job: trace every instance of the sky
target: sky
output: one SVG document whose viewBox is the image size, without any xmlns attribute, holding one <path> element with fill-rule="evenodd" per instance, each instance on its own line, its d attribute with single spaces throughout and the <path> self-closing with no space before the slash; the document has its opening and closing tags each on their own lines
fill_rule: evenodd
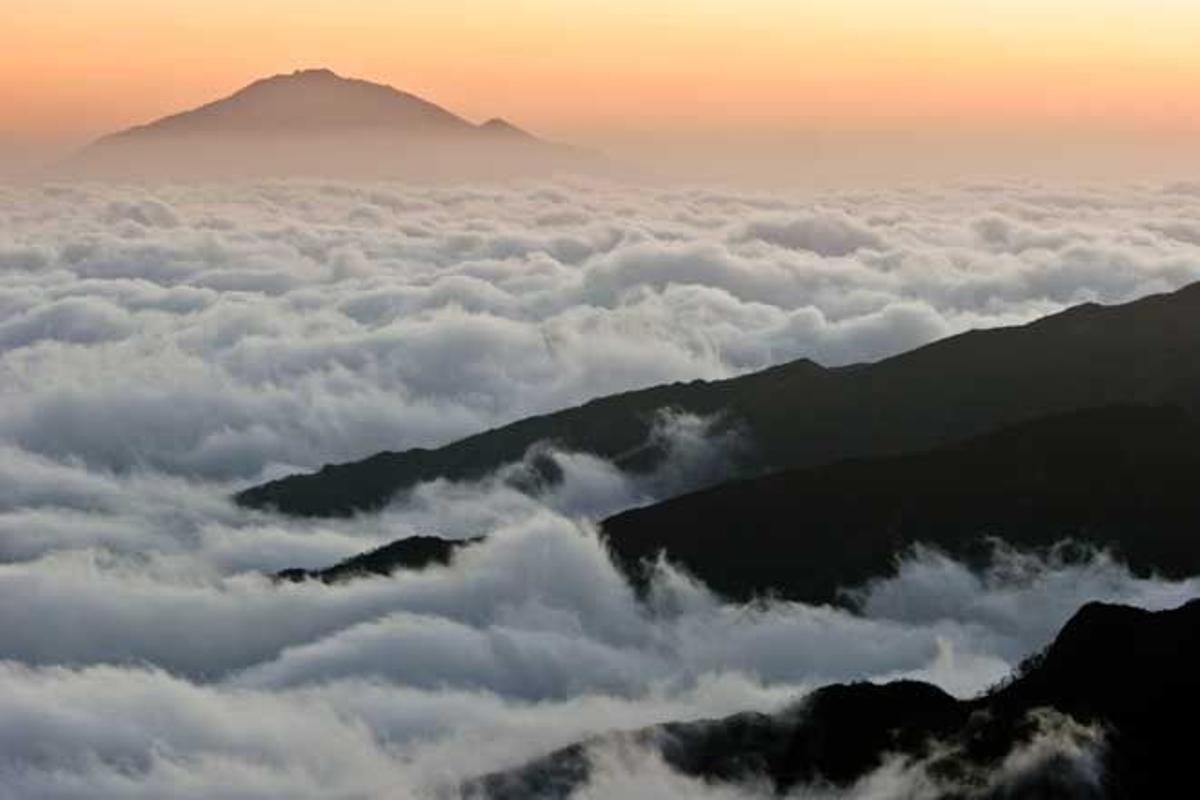
<svg viewBox="0 0 1200 800">
<path fill-rule="evenodd" d="M 742 607 L 664 565 L 641 602 L 609 557 L 595 524 L 614 511 L 657 501 L 718 474 L 740 443 L 708 435 L 710 420 L 664 413 L 652 434 L 668 451 L 662 470 L 638 479 L 589 454 L 537 450 L 560 467 L 562 482 L 530 495 L 513 488 L 534 462 L 513 463 L 470 483 L 423 483 L 379 513 L 334 520 L 293 520 L 232 505 L 231 493 L 264 480 L 390 449 L 428 447 L 606 394 L 677 381 L 727 378 L 806 356 L 830 366 L 880 359 L 969 329 L 1019 324 L 1082 302 L 1116 303 L 1200 281 L 1200 60 L 1198 0 L 523 0 L 0 0 L 0 178 L 103 134 L 220 98 L 261 77 L 316 66 L 410 90 L 476 122 L 498 114 L 544 136 L 677 166 L 689 179 L 757 167 L 768 175 L 941 170 L 957 179 L 943 186 L 811 191 L 806 187 L 663 186 L 580 177 L 507 185 L 436 185 L 351 181 L 0 184 L 0 797 L 443 797 L 455 783 L 611 730 L 782 707 L 828 681 L 922 678 L 964 698 L 993 685 L 1049 639 L 1087 599 L 1166 609 L 1200 594 L 1200 581 L 1139 578 L 1107 553 L 1068 562 L 998 549 L 989 568 L 975 569 L 919 548 L 901 556 L 894 574 L 856 588 L 860 612 L 767 600 Z M 488 538 L 440 568 L 336 586 L 274 583 L 265 575 L 287 567 L 318 568 L 416 533 Z M 1166 180 L 1064 185 L 1041 179 L 1061 163 L 1112 168 L 1114 150 L 1156 159 Z M 734 796 L 620 764 L 590 798 Z M 1038 179 L 965 180 L 987 150 L 1005 169 L 1038 161 Z M 1048 747 L 1036 735 L 1029 752 L 1070 757 L 1077 743 Z"/>
<path fill-rule="evenodd" d="M 1186 0 L 805 0 L 612 0 L 603 4 L 578 0 L 454 0 L 395 2 L 388 0 L 206 0 L 6 0 L 0 50 L 0 149 L 12 154 L 63 146 L 218 98 L 264 75 L 320 66 L 411 91 L 475 120 L 501 115 L 543 134 L 587 145 L 742 143 L 801 134 L 963 137 L 992 143 L 1033 134 L 1097 142 L 1180 145 L 1200 128 L 1200 48 L 1200 4 Z"/>
</svg>

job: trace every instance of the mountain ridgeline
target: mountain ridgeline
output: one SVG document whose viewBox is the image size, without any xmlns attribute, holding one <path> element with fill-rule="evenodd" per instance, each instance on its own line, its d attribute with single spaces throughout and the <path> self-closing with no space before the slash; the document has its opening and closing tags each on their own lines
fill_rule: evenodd
<svg viewBox="0 0 1200 800">
<path fill-rule="evenodd" d="M 1200 671 L 1200 599 L 1170 611 L 1151 612 L 1125 606 L 1090 603 L 1078 611 L 1044 652 L 1029 660 L 1009 682 L 974 700 L 959 701 L 932 685 L 906 680 L 883 685 L 860 684 L 826 686 L 777 714 L 746 713 L 723 719 L 670 724 L 573 745 L 513 770 L 484 776 L 465 788 L 467 795 L 494 799 L 568 797 L 592 776 L 589 746 L 617 742 L 657 753 L 674 771 L 715 784 L 761 785 L 779 796 L 804 786 L 848 787 L 891 761 L 900 766 L 891 777 L 891 795 L 937 798 L 1137 798 L 1177 796 L 1194 782 L 1190 728 L 1200 707 L 1195 681 Z M 905 769 L 921 792 L 903 794 Z"/>
<path fill-rule="evenodd" d="M 844 461 L 735 481 L 615 515 L 601 522 L 601 530 L 615 564 L 639 591 L 648 588 L 660 556 L 694 576 L 719 595 L 740 602 L 767 595 L 800 602 L 854 604 L 856 597 L 843 591 L 895 573 L 897 559 L 922 544 L 978 568 L 994 562 L 996 548 L 1004 546 L 1071 559 L 1088 558 L 1098 549 L 1108 550 L 1138 573 L 1180 578 L 1200 573 L 1200 492 L 1195 491 L 1195 476 L 1200 474 L 1200 419 L 1177 407 L 1115 406 L 1047 416 L 925 452 Z M 446 564 L 460 547 L 478 542 L 414 536 L 322 571 L 288 570 L 280 576 L 331 582 L 425 567 L 435 560 Z"/>
<path fill-rule="evenodd" d="M 474 480 L 519 459 L 534 445 L 543 442 L 605 458 L 632 473 L 651 471 L 663 453 L 647 447 L 658 412 L 667 408 L 719 419 L 716 426 L 736 426 L 749 444 L 738 468 L 744 476 L 934 449 L 1028 420 L 1095 407 L 1127 405 L 1173 406 L 1189 414 L 1200 410 L 1200 283 L 1172 293 L 1152 296 L 1119 306 L 1081 305 L 1022 326 L 967 332 L 873 364 L 826 368 L 804 359 L 729 380 L 672 384 L 610 396 L 555 413 L 529 418 L 437 448 L 382 452 L 361 461 L 327 466 L 315 473 L 284 478 L 242 491 L 235 498 L 242 505 L 304 516 L 343 516 L 380 509 L 399 493 L 419 482 L 440 478 Z"/>
<path fill-rule="evenodd" d="M 454 540 L 434 536 L 418 535 L 396 541 L 344 560 L 326 568 L 318 569 L 288 568 L 274 574 L 275 580 L 296 583 L 312 580 L 328 584 L 342 583 L 358 578 L 389 575 L 402 570 L 420 571 L 430 567 L 449 565 L 459 549 L 481 542 L 481 538 Z"/>
<path fill-rule="evenodd" d="M 1136 572 L 1180 579 L 1200 572 L 1200 493 L 1195 490 L 1200 470 L 1200 418 L 1177 407 L 1115 406 L 1048 416 L 926 452 L 845 461 L 732 482 L 612 516 L 601 525 L 614 559 L 639 587 L 645 587 L 660 553 L 725 597 L 742 600 L 768 595 L 815 604 L 848 600 L 838 592 L 894 573 L 896 560 L 920 543 L 980 569 L 992 562 L 997 545 L 1044 553 L 1067 541 L 1079 546 L 1058 548 L 1057 555 L 1067 559 L 1090 557 L 1095 550 L 1107 550 Z"/>
</svg>

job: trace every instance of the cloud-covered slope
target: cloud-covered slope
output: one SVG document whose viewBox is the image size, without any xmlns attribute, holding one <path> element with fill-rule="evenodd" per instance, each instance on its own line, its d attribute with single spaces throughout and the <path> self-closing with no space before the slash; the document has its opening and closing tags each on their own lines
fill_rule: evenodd
<svg viewBox="0 0 1200 800">
<path fill-rule="evenodd" d="M 887 574 L 905 550 L 920 542 L 967 560 L 977 560 L 991 538 L 1021 548 L 1048 548 L 1065 539 L 1115 552 L 1140 572 L 1179 576 L 1200 573 L 1200 499 L 1192 477 L 1200 472 L 1200 424 L 1195 416 L 1176 408 L 1127 406 L 1100 408 L 1039 418 L 964 442 L 927 452 L 849 461 L 735 482 L 616 515 L 601 524 L 609 546 L 629 574 L 639 576 L 661 553 L 723 595 L 741 599 L 768 594 L 809 602 L 834 602 L 839 588 Z"/>
<path fill-rule="evenodd" d="M 482 539 L 444 539 L 436 536 L 418 535 L 393 542 L 370 551 L 344 560 L 327 568 L 315 569 L 290 568 L 275 573 L 274 579 L 295 582 L 313 579 L 328 583 L 337 583 L 357 578 L 389 575 L 401 569 L 420 570 L 434 565 L 447 566 L 456 552 L 463 547 L 477 543 Z"/>
<path fill-rule="evenodd" d="M 927 546 L 969 563 L 986 564 L 995 545 L 1047 552 L 1066 540 L 1074 544 L 1059 555 L 1078 558 L 1098 549 L 1116 553 L 1137 572 L 1179 578 L 1200 573 L 1200 495 L 1195 491 L 1194 476 L 1200 472 L 1200 424 L 1193 415 L 1174 407 L 1114 406 L 1048 416 L 931 451 L 848 461 L 728 483 L 620 513 L 601 522 L 602 535 L 618 566 L 637 587 L 649 586 L 662 557 L 726 598 L 743 601 L 766 596 L 810 603 L 852 602 L 838 591 L 889 575 L 912 547 Z M 415 536 L 322 571 L 289 571 L 289 575 L 324 579 L 388 572 L 422 563 L 407 554 L 432 548 L 450 558 L 452 542 Z"/>
<path fill-rule="evenodd" d="M 381 453 L 361 462 L 328 467 L 313 475 L 286 478 L 242 492 L 237 499 L 243 504 L 305 515 L 335 515 L 380 508 L 399 491 L 421 480 L 473 478 L 519 458 L 538 441 L 553 441 L 568 449 L 595 454 L 635 471 L 655 464 L 657 454 L 644 448 L 656 410 L 672 408 L 699 415 L 719 417 L 747 437 L 749 451 L 744 467 L 757 472 L 932 447 L 1036 416 L 1113 403 L 1169 403 L 1195 410 L 1200 404 L 1200 283 L 1168 295 L 1151 297 L 1120 306 L 1083 305 L 1024 326 L 970 332 L 874 364 L 826 369 L 806 359 L 727 381 L 670 385 L 604 398 L 570 410 L 522 421 L 433 450 Z"/>
<path fill-rule="evenodd" d="M 1193 781 L 1188 731 L 1198 710 L 1195 677 L 1200 667 L 1200 600 L 1169 611 L 1150 612 L 1126 606 L 1092 603 L 1079 610 L 1044 653 L 1029 662 L 1012 682 L 973 701 L 959 701 L 930 685 L 914 682 L 837 685 L 820 689 L 792 707 L 774 714 L 749 713 L 721 719 L 667 725 L 613 738 L 627 753 L 641 749 L 679 775 L 711 782 L 776 794 L 845 797 L 994 798 L 1006 797 L 1121 798 L 1169 796 Z M 487 798 L 566 798 L 595 779 L 604 763 L 595 757 L 605 743 L 599 740 L 559 751 L 518 770 L 489 776 L 471 787 Z"/>
<path fill-rule="evenodd" d="M 334 181 L 269 181 L 245 184 L 0 186 L 0 667 L 0 795 L 23 798 L 443 798 L 464 779 L 510 768 L 603 731 L 777 709 L 830 681 L 919 679 L 962 698 L 998 680 L 1092 598 L 1165 609 L 1197 596 L 1199 581 L 1137 576 L 1103 552 L 1078 562 L 999 550 L 983 568 L 918 549 L 890 576 L 865 587 L 860 611 L 787 602 L 731 603 L 667 566 L 640 599 L 612 561 L 592 523 L 617 509 L 646 504 L 714 474 L 731 443 L 688 415 L 659 418 L 655 436 L 670 455 L 657 473 L 633 477 L 594 457 L 541 447 L 527 461 L 474 482 L 424 482 L 378 514 L 332 519 L 293 519 L 233 506 L 227 497 L 240 486 L 389 448 L 429 447 L 604 394 L 677 381 L 726 379 L 806 355 L 832 365 L 879 359 L 969 328 L 1020 323 L 1086 300 L 1118 303 L 1200 278 L 1200 194 L 1187 185 L 1056 189 L 1024 184 L 840 194 L 762 194 L 565 182 L 447 188 Z M 420 533 L 488 537 L 440 565 L 329 585 L 266 578 L 286 565 L 311 569 Z M 592 784 L 592 797 L 705 797 L 708 788 L 685 777 L 613 762 Z M 540 476 L 547 460 L 563 479 L 532 494 L 512 487 Z"/>
</svg>

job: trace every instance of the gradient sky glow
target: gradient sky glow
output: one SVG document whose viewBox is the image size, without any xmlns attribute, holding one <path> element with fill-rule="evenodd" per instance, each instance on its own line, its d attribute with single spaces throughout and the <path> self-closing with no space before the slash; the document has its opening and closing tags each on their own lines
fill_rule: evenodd
<svg viewBox="0 0 1200 800">
<path fill-rule="evenodd" d="M 1200 2 L 1189 0 L 611 0 L 404 0 L 6 0 L 0 46 L 0 142 L 84 138 L 215 99 L 258 77 L 312 65 L 396 85 L 476 120 L 501 114 L 537 131 L 578 141 L 598 142 L 631 134 L 689 131 L 699 135 L 736 131 L 977 129 L 991 132 L 1052 129 L 1177 137 L 1200 130 Z"/>
</svg>

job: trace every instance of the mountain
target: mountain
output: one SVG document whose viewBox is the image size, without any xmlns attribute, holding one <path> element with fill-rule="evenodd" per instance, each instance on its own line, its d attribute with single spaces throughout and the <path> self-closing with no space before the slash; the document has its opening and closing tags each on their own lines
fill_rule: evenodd
<svg viewBox="0 0 1200 800">
<path fill-rule="evenodd" d="M 671 384 L 605 397 L 571 409 L 530 418 L 436 448 L 380 453 L 361 461 L 327 466 L 315 473 L 284 478 L 242 491 L 235 499 L 243 505 L 308 516 L 337 516 L 378 509 L 414 483 L 441 477 L 455 480 L 476 479 L 507 463 L 519 461 L 530 447 L 542 441 L 603 457 L 632 472 L 650 471 L 664 455 L 651 436 L 658 411 L 672 409 L 718 418 L 717 430 L 736 430 L 748 445 L 738 468 L 745 475 L 931 449 L 1029 419 L 1091 407 L 1123 404 L 1174 405 L 1191 412 L 1200 410 L 1200 283 L 1119 306 L 1081 305 L 1022 326 L 968 332 L 873 364 L 828 369 L 805 359 L 730 380 Z"/>
<path fill-rule="evenodd" d="M 590 160 L 579 151 L 543 141 L 499 118 L 476 125 L 424 99 L 381 84 L 342 77 L 326 69 L 308 69 L 258 80 L 222 100 L 100 138 L 61 166 L 62 173 L 92 177 L 208 177 L 280 175 L 439 177 L 497 177 L 586 167 Z"/>
<path fill-rule="evenodd" d="M 825 687 L 777 714 L 746 713 L 723 719 L 670 724 L 570 746 L 512 771 L 485 776 L 465 787 L 467 795 L 503 800 L 521 797 L 566 798 L 590 776 L 589 745 L 618 742 L 652 750 L 677 772 L 717 784 L 760 782 L 779 796 L 805 785 L 845 788 L 890 762 L 898 767 L 888 776 L 891 796 L 939 798 L 1134 798 L 1179 796 L 1195 783 L 1191 729 L 1200 707 L 1200 599 L 1170 611 L 1150 612 L 1125 606 L 1088 603 L 1068 622 L 1047 650 L 1026 662 L 1011 681 L 974 700 L 959 701 L 931 685 L 908 681 L 877 685 L 863 683 Z M 903 768 L 919 776 L 920 793 L 906 794 Z"/>
<path fill-rule="evenodd" d="M 836 602 L 840 590 L 892 573 L 896 559 L 919 543 L 980 566 L 992 556 L 992 539 L 1018 548 L 1045 551 L 1067 538 L 1086 547 L 1109 548 L 1137 572 L 1179 578 L 1200 573 L 1200 496 L 1193 477 L 1200 474 L 1200 420 L 1179 408 L 1118 406 L 1052 415 L 926 452 L 840 462 L 733 482 L 616 515 L 600 526 L 617 563 L 641 586 L 660 552 L 722 595 L 740 601 L 767 594 L 810 603 Z"/>
<path fill-rule="evenodd" d="M 1079 547 L 1057 549 L 1065 559 L 1085 555 L 1093 548 L 1106 548 L 1139 573 L 1179 578 L 1200 573 L 1200 496 L 1193 477 L 1200 474 L 1200 420 L 1174 407 L 1115 406 L 1044 417 L 930 451 L 840 462 L 732 482 L 609 517 L 600 526 L 615 563 L 638 589 L 645 589 L 660 554 L 729 600 L 744 601 L 765 595 L 815 604 L 846 602 L 843 590 L 893 573 L 896 560 L 916 544 L 930 546 L 976 567 L 992 560 L 996 541 L 1025 550 L 1045 552 L 1067 539 Z M 286 570 L 279 576 L 337 581 L 426 565 L 417 555 L 434 551 L 445 564 L 457 547 L 477 542 L 419 537 L 401 541 L 322 571 Z"/>
<path fill-rule="evenodd" d="M 432 536 L 414 536 L 393 542 L 365 553 L 352 557 L 327 568 L 314 570 L 291 568 L 277 572 L 273 577 L 277 580 L 291 582 L 315 580 L 328 584 L 342 583 L 359 577 L 384 576 L 403 570 L 422 570 L 428 567 L 448 565 L 457 551 L 463 548 L 480 542 L 481 538 L 453 540 Z"/>
</svg>

